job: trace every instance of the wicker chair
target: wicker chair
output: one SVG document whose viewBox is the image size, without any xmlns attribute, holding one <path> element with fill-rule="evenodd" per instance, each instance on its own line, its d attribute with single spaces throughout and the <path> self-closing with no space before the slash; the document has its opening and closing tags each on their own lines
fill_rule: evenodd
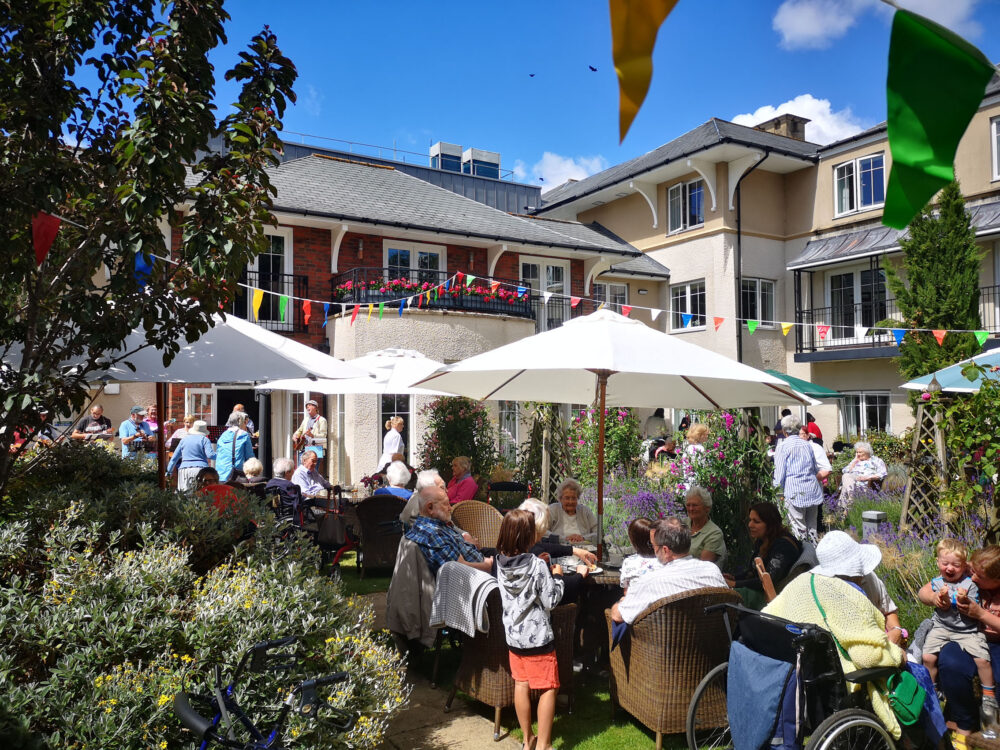
<svg viewBox="0 0 1000 750">
<path fill-rule="evenodd" d="M 478 633 L 472 639 L 460 634 L 463 640 L 460 663 L 444 711 L 449 711 L 457 691 L 461 690 L 474 699 L 495 708 L 494 741 L 501 740 L 501 713 L 503 708 L 514 704 L 514 684 L 510 671 L 508 651 L 502 619 L 503 612 L 499 590 L 491 593 L 487 600 L 487 611 L 490 627 L 487 633 Z M 573 705 L 573 640 L 576 616 L 576 604 L 568 604 L 553 608 L 551 615 L 556 642 L 556 652 L 559 669 L 560 693 L 568 696 L 570 713 Z M 540 693 L 533 691 L 533 700 Z"/>
<path fill-rule="evenodd" d="M 452 520 L 455 525 L 477 538 L 481 547 L 492 548 L 496 546 L 503 517 L 497 509 L 483 502 L 472 500 L 468 500 L 455 505 L 452 512 Z"/>
<path fill-rule="evenodd" d="M 656 749 L 662 750 L 663 734 L 684 733 L 689 702 L 698 684 L 712 668 L 728 659 L 729 641 L 721 610 L 706 616 L 704 609 L 714 604 L 742 602 L 739 594 L 729 588 L 703 588 L 666 597 L 652 604 L 639 614 L 617 648 L 611 651 L 611 699 L 613 709 L 619 706 L 656 733 Z M 611 612 L 606 610 L 609 634 L 611 630 Z"/>
<path fill-rule="evenodd" d="M 390 569 L 394 566 L 397 550 L 402 533 L 402 527 L 398 523 L 398 517 L 406 504 L 402 499 L 388 495 L 380 495 L 367 498 L 355 507 L 360 527 L 361 543 L 361 555 L 360 566 L 362 579 L 367 569 Z"/>
</svg>

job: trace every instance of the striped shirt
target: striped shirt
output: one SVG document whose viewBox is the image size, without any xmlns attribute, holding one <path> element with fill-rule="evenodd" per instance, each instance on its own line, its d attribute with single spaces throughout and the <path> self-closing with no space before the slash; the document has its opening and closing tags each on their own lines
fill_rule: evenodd
<svg viewBox="0 0 1000 750">
<path fill-rule="evenodd" d="M 782 487 L 785 499 L 791 506 L 799 508 L 811 507 L 823 503 L 823 490 L 816 476 L 818 470 L 815 456 L 811 447 L 797 435 L 792 435 L 779 442 L 774 454 L 774 485 Z"/>
<path fill-rule="evenodd" d="M 618 610 L 624 621 L 630 624 L 650 605 L 663 598 L 687 591 L 709 587 L 728 588 L 719 568 L 713 563 L 695 559 L 688 555 L 671 561 L 659 569 L 632 580 L 624 597 L 618 604 Z"/>
</svg>

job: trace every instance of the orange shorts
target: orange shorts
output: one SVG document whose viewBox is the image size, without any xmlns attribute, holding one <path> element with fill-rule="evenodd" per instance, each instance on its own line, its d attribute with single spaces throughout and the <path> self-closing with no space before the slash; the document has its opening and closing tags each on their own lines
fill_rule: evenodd
<svg viewBox="0 0 1000 750">
<path fill-rule="evenodd" d="M 554 650 L 550 653 L 531 655 L 520 655 L 509 651 L 509 658 L 512 677 L 515 682 L 527 682 L 530 688 L 543 690 L 558 689 L 560 685 L 557 658 Z"/>
</svg>

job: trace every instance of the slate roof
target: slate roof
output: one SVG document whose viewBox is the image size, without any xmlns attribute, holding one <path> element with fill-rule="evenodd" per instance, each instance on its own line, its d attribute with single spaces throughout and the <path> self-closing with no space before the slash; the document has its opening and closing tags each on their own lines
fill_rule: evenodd
<svg viewBox="0 0 1000 750">
<path fill-rule="evenodd" d="M 787 270 L 792 270 L 835 263 L 852 258 L 861 257 L 899 250 L 899 240 L 906 235 L 908 230 L 899 230 L 879 225 L 834 236 L 814 239 L 808 242 L 802 253 L 787 264 Z M 977 233 L 983 233 L 1000 228 L 1000 201 L 967 206 L 972 226 Z"/>
<path fill-rule="evenodd" d="M 609 232 L 575 222 L 558 222 L 508 214 L 391 168 L 316 155 L 312 155 L 282 163 L 268 172 L 277 193 L 273 203 L 275 211 L 317 216 L 350 222 L 432 231 L 504 242 L 582 250 L 632 257 L 640 255 L 638 250 Z"/>
<path fill-rule="evenodd" d="M 671 270 L 644 253 L 639 257 L 612 264 L 608 270 L 604 272 L 599 276 L 630 275 L 659 278 L 669 278 Z"/>
<path fill-rule="evenodd" d="M 579 198 L 606 187 L 635 177 L 655 168 L 708 149 L 714 146 L 729 143 L 755 148 L 767 149 L 775 153 L 808 160 L 815 160 L 820 145 L 761 131 L 716 118 L 707 122 L 650 152 L 579 181 L 564 184 L 542 194 L 543 205 L 537 210 L 543 212 L 556 206 Z"/>
</svg>

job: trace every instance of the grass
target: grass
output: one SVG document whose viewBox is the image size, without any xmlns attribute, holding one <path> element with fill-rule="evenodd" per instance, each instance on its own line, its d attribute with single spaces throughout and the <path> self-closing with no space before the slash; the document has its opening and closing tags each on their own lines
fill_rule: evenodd
<svg viewBox="0 0 1000 750">
<path fill-rule="evenodd" d="M 357 564 L 355 551 L 351 551 L 344 554 L 339 564 L 341 578 L 344 594 L 349 595 L 361 595 L 387 591 L 391 580 L 391 570 L 378 571 L 374 574 L 369 571 L 362 580 Z"/>
</svg>

